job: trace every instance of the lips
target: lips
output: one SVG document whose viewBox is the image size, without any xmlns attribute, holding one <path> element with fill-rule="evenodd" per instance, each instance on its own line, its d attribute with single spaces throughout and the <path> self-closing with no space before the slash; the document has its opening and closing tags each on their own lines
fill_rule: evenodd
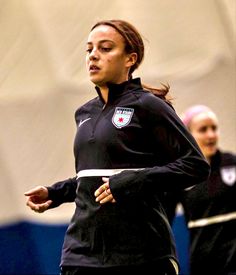
<svg viewBox="0 0 236 275">
<path fill-rule="evenodd" d="M 210 150 L 216 150 L 217 146 L 216 142 L 209 142 L 204 144 L 205 149 Z"/>
<path fill-rule="evenodd" d="M 212 142 L 208 142 L 204 145 L 207 146 L 211 146 L 209 147 L 216 146 L 216 142 L 214 141 L 210 141 Z"/>
<path fill-rule="evenodd" d="M 92 72 L 96 72 L 101 69 L 97 66 L 95 65 L 90 65 L 89 67 L 89 71 Z"/>
</svg>

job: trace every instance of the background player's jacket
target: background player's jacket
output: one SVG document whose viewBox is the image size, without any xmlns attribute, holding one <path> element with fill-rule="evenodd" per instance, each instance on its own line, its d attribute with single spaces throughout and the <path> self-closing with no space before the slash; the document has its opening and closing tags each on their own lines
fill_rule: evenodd
<svg viewBox="0 0 236 275">
<path fill-rule="evenodd" d="M 113 84 L 109 85 L 109 95 L 107 105 L 103 100 L 97 87 L 98 96 L 87 103 L 76 111 L 75 116 L 77 127 L 74 145 L 75 164 L 77 173 L 87 169 L 131 169 L 144 168 L 136 171 L 129 170 L 110 176 L 110 189 L 117 203 L 108 203 L 101 205 L 95 201 L 94 192 L 102 183 L 101 177 L 94 176 L 90 177 L 74 178 L 59 182 L 48 188 L 50 197 L 53 201 L 52 208 L 64 202 L 75 201 L 76 209 L 69 226 L 64 241 L 61 265 L 66 266 L 78 266 L 82 265 L 99 267 L 128 265 L 160 260 L 166 258 L 176 259 L 175 247 L 171 230 L 162 205 L 162 201 L 166 192 L 183 189 L 207 179 L 209 172 L 209 166 L 200 151 L 198 146 L 173 109 L 168 103 L 142 88 L 139 77 L 118 85 Z"/>
<path fill-rule="evenodd" d="M 228 152 L 222 152 L 218 150 L 211 160 L 211 173 L 208 181 L 202 183 L 197 185 L 188 191 L 184 192 L 183 204 L 190 232 L 191 244 L 190 250 L 191 256 L 191 274 L 231 274 L 236 274 L 236 155 Z"/>
</svg>

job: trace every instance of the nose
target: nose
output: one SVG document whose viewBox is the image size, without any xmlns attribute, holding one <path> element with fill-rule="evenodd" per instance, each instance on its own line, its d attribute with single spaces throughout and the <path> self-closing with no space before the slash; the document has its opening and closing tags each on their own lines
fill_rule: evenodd
<svg viewBox="0 0 236 275">
<path fill-rule="evenodd" d="M 90 60 L 94 60 L 98 59 L 98 53 L 95 47 L 89 54 L 89 58 Z"/>
<path fill-rule="evenodd" d="M 209 130 L 208 128 L 207 134 L 208 138 L 214 138 L 218 135 L 217 134 L 215 130 L 210 128 Z"/>
</svg>

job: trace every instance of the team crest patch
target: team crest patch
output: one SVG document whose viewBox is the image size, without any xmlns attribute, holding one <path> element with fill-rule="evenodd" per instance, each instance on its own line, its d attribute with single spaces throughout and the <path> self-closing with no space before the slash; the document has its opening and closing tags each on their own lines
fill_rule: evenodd
<svg viewBox="0 0 236 275">
<path fill-rule="evenodd" d="M 235 166 L 233 167 L 225 167 L 220 170 L 222 181 L 223 179 L 223 182 L 229 186 L 233 186 L 235 184 L 236 180 L 236 168 Z"/>
<path fill-rule="evenodd" d="M 130 108 L 118 107 L 117 106 L 113 115 L 112 120 L 113 125 L 117 128 L 121 128 L 128 125 L 130 122 L 134 112 L 134 109 Z"/>
</svg>

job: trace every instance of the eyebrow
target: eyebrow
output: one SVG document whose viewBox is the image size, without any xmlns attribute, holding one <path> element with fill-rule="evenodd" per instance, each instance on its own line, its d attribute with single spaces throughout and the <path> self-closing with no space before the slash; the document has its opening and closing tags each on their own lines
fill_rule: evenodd
<svg viewBox="0 0 236 275">
<path fill-rule="evenodd" d="M 108 39 L 103 39 L 105 40 L 100 40 L 99 43 L 110 42 L 114 44 L 114 42 L 113 41 Z M 94 43 L 90 42 L 87 42 L 87 45 L 91 45 Z"/>
</svg>

